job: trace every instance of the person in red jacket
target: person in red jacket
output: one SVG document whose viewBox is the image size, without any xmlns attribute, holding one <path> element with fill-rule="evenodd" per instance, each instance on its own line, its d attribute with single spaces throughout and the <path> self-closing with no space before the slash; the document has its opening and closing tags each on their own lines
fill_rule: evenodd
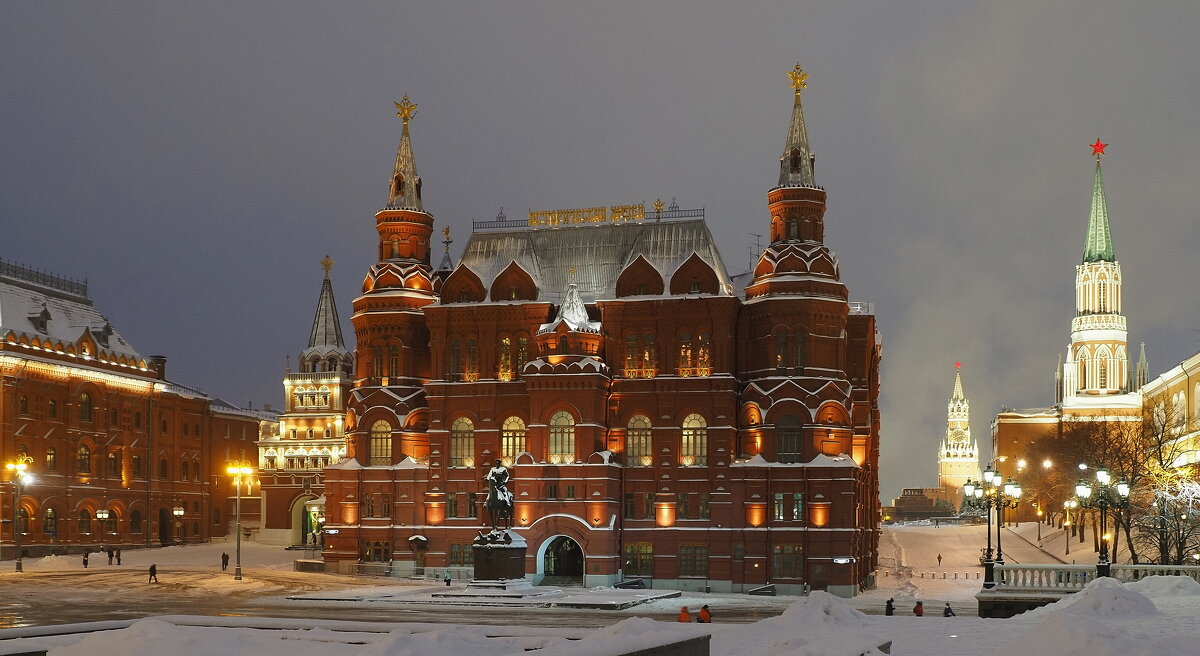
<svg viewBox="0 0 1200 656">
<path fill-rule="evenodd" d="M 677 621 L 681 623 L 690 623 L 691 619 L 690 614 L 688 608 L 685 606 L 681 608 L 678 616 Z"/>
<path fill-rule="evenodd" d="M 920 617 L 924 614 L 923 604 L 921 601 L 917 601 L 913 609 L 914 615 Z"/>
<path fill-rule="evenodd" d="M 699 612 L 697 618 L 697 623 L 712 623 L 712 615 L 709 609 L 709 605 L 704 605 Z"/>
</svg>

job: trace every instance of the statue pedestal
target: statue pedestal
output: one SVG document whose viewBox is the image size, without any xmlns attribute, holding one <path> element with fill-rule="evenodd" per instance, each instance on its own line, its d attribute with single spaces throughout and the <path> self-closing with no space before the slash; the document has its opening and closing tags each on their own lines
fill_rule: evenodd
<svg viewBox="0 0 1200 656">
<path fill-rule="evenodd" d="M 493 531 L 476 539 L 473 545 L 474 567 L 475 576 L 468 587 L 473 588 L 481 587 L 507 589 L 514 587 L 530 587 L 525 577 L 525 560 L 527 545 L 523 537 L 510 531 Z"/>
</svg>

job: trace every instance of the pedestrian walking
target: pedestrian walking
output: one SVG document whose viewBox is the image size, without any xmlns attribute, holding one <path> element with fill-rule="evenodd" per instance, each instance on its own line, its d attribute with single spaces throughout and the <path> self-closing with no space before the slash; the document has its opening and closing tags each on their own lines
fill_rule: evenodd
<svg viewBox="0 0 1200 656">
<path fill-rule="evenodd" d="M 937 560 L 939 568 L 940 567 L 942 563 L 942 556 L 939 552 L 937 555 Z"/>
<path fill-rule="evenodd" d="M 924 613 L 923 603 L 921 601 L 917 601 L 913 609 L 914 615 L 918 617 L 922 617 Z"/>
<path fill-rule="evenodd" d="M 157 571 L 156 564 L 151 564 L 149 568 L 149 578 L 148 582 L 158 583 L 157 575 Z"/>
<path fill-rule="evenodd" d="M 89 560 L 89 554 L 86 548 L 83 553 L 82 560 L 82 565 L 84 569 L 88 568 Z"/>
<path fill-rule="evenodd" d="M 222 552 L 221 557 L 221 567 L 222 571 L 226 571 L 228 566 L 229 560 L 229 556 L 227 552 Z"/>
<path fill-rule="evenodd" d="M 119 567 L 122 563 L 121 558 L 121 550 L 122 549 L 118 548 L 115 551 L 116 563 Z"/>
<path fill-rule="evenodd" d="M 113 565 L 114 558 L 115 554 L 113 547 L 108 547 L 107 552 L 108 561 L 108 565 Z"/>
<path fill-rule="evenodd" d="M 691 623 L 691 619 L 688 607 L 685 606 L 681 608 L 678 616 L 677 621 L 681 623 Z"/>
<path fill-rule="evenodd" d="M 809 596 L 811 590 L 810 586 L 808 582 L 804 582 L 802 588 L 802 596 Z"/>
<path fill-rule="evenodd" d="M 885 616 L 894 616 L 894 598 L 889 598 L 885 605 Z"/>
<path fill-rule="evenodd" d="M 949 602 L 946 602 L 945 606 L 943 610 L 943 617 L 952 617 L 957 616 L 951 607 Z"/>
<path fill-rule="evenodd" d="M 445 582 L 445 586 L 448 587 L 451 585 L 452 578 L 451 574 L 448 569 L 447 571 L 446 569 L 444 581 Z"/>
<path fill-rule="evenodd" d="M 709 609 L 709 605 L 704 605 L 699 612 L 697 618 L 697 623 L 712 623 L 712 615 Z"/>
</svg>

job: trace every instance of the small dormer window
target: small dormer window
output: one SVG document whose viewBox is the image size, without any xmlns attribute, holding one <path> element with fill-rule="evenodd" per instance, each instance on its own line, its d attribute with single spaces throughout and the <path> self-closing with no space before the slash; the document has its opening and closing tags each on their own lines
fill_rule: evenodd
<svg viewBox="0 0 1200 656">
<path fill-rule="evenodd" d="M 470 298 L 469 297 L 469 293 L 466 291 L 460 291 L 458 298 L 458 302 L 463 303 L 469 302 Z"/>
<path fill-rule="evenodd" d="M 690 293 L 700 293 L 701 289 L 700 282 L 699 278 L 694 276 L 691 282 Z"/>
<path fill-rule="evenodd" d="M 35 330 L 43 334 L 48 334 L 48 323 L 51 317 L 51 316 L 45 304 L 43 304 L 40 311 L 29 316 L 29 319 Z"/>
</svg>

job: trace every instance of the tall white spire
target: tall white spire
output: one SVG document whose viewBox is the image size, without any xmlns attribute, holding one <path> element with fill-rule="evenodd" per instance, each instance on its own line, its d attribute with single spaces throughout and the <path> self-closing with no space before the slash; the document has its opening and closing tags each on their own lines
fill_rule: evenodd
<svg viewBox="0 0 1200 656">
<path fill-rule="evenodd" d="M 944 488 L 953 499 L 968 479 L 980 479 L 977 442 L 971 438 L 969 422 L 969 402 L 964 394 L 961 376 L 961 362 L 956 362 L 955 380 L 947 409 L 947 429 L 939 447 L 938 462 L 939 487 Z"/>
</svg>

